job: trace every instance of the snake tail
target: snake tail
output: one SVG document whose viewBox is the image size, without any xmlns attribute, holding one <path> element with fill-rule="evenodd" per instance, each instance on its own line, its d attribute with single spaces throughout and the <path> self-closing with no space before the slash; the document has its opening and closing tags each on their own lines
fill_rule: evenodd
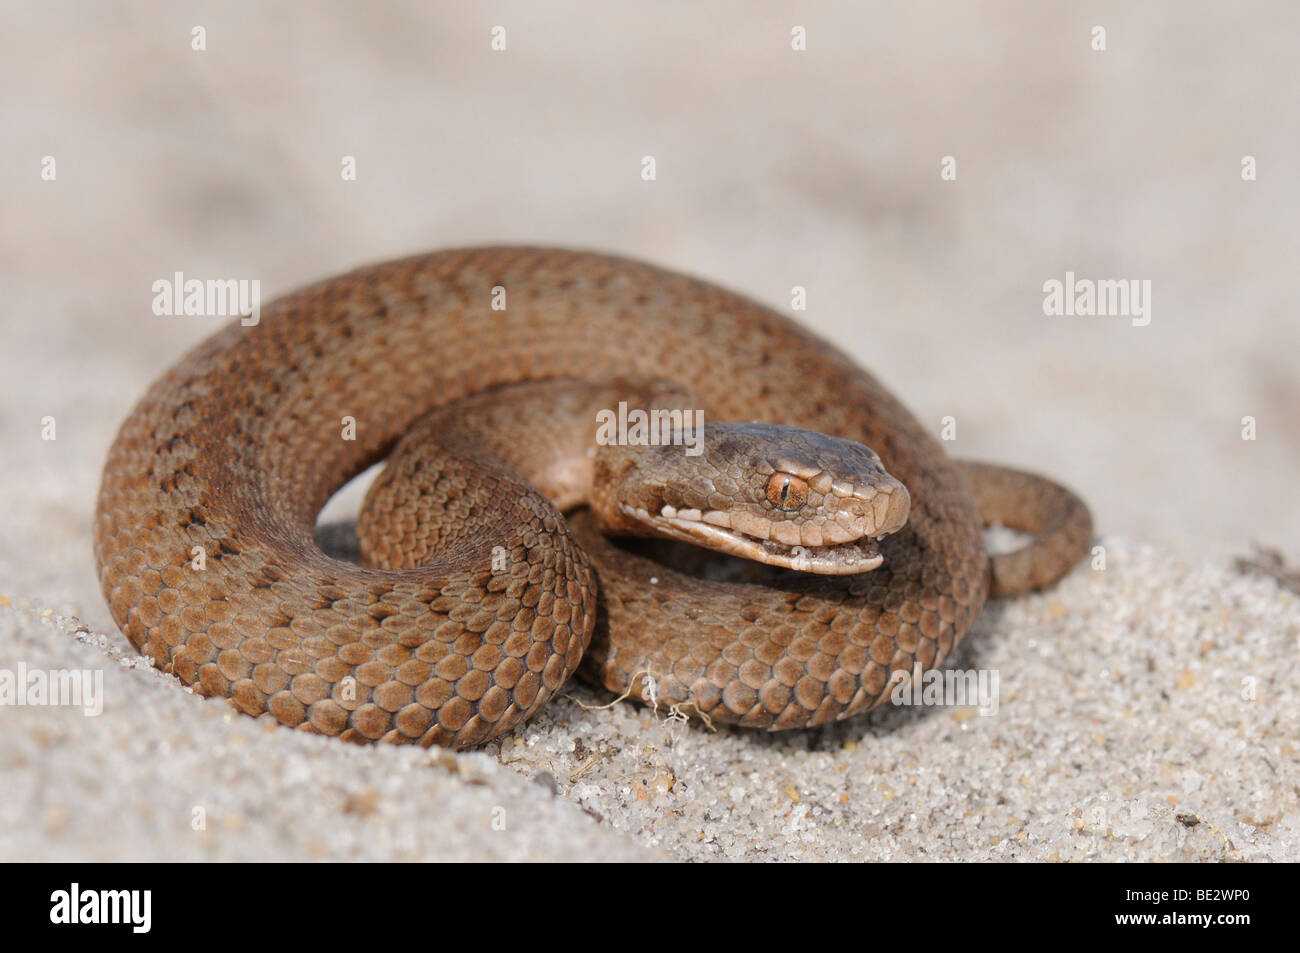
<svg viewBox="0 0 1300 953">
<path fill-rule="evenodd" d="M 1042 588 L 1055 582 L 1084 557 L 1092 543 L 1093 525 L 1089 509 L 1074 492 L 1042 476 L 1002 466 L 972 461 L 958 461 L 958 465 L 971 485 L 982 520 L 986 526 L 1001 524 L 1032 537 L 1027 545 L 1012 552 L 991 554 L 991 596 L 1007 596 Z"/>
</svg>

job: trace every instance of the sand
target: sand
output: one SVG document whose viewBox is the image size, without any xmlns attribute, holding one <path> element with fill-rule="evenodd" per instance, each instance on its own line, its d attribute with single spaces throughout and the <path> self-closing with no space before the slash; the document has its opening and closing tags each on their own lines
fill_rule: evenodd
<svg viewBox="0 0 1300 953">
<path fill-rule="evenodd" d="M 103 671 L 103 713 L 88 717 L 79 707 L 6 709 L 0 755 L 9 782 L 0 809 L 0 856 L 9 859 L 348 859 L 1110 860 L 1297 860 L 1300 832 L 1294 783 L 1299 729 L 1291 658 L 1300 639 L 1300 598 L 1271 581 L 1177 561 L 1151 548 L 1108 538 L 1106 571 L 1081 568 L 1052 592 L 991 605 L 953 663 L 956 668 L 997 671 L 1001 690 L 996 715 L 970 707 L 891 708 L 830 727 L 780 735 L 707 728 L 629 703 L 586 711 L 609 697 L 576 685 L 523 728 L 473 754 L 348 745 L 239 715 L 221 700 L 202 699 L 121 646 L 122 639 L 22 600 L 0 609 L 0 666 Z"/>
</svg>

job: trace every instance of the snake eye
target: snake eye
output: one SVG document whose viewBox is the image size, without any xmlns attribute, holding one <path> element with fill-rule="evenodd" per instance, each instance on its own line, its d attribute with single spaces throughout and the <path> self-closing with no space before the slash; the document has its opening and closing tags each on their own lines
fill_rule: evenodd
<svg viewBox="0 0 1300 953">
<path fill-rule="evenodd" d="M 766 497 L 771 504 L 782 509 L 793 510 L 803 505 L 807 498 L 808 484 L 801 478 L 788 473 L 776 472 L 769 479 L 766 486 Z"/>
</svg>

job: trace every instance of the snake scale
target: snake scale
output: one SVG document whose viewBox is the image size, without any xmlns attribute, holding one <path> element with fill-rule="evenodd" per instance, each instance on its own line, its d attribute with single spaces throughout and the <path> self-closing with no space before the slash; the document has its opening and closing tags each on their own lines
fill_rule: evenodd
<svg viewBox="0 0 1300 953">
<path fill-rule="evenodd" d="M 160 668 L 251 715 L 271 714 L 282 724 L 350 740 L 473 746 L 507 732 L 538 710 L 574 672 L 619 693 L 630 688 L 716 722 L 775 730 L 818 725 L 870 709 L 888 697 L 892 673 L 939 665 L 968 632 L 988 596 L 1046 585 L 1070 569 L 1091 542 L 1091 516 L 1076 496 L 1048 480 L 997 467 L 955 463 L 892 394 L 830 345 L 774 311 L 707 283 L 627 259 L 557 249 L 491 247 L 440 252 L 360 269 L 289 294 L 264 307 L 257 326 L 232 325 L 198 346 L 152 385 L 124 422 L 107 456 L 95 519 L 95 553 L 103 594 L 119 627 Z M 531 490 L 517 470 L 475 457 L 485 443 L 541 459 L 554 446 L 561 462 L 533 466 L 563 488 L 573 484 L 574 440 L 525 427 L 530 388 L 566 380 L 603 388 L 613 381 L 662 382 L 691 394 L 712 421 L 761 421 L 865 444 L 860 465 L 871 471 L 874 455 L 906 492 L 893 496 L 809 469 L 802 478 L 760 461 L 773 511 L 795 507 L 807 492 L 857 504 L 869 525 L 872 500 L 911 500 L 905 523 L 877 503 L 878 568 L 830 575 L 764 567 L 765 577 L 714 579 L 605 539 L 586 510 L 561 515 L 576 500 Z M 462 458 L 426 452 L 420 466 L 391 463 L 372 494 L 388 507 L 358 525 L 373 566 L 341 561 L 322 552 L 313 537 L 317 515 L 330 496 L 420 426 L 445 434 L 496 394 L 518 393 L 501 437 L 467 435 Z M 1034 541 L 1013 555 L 989 557 L 981 527 L 994 519 L 1030 533 Z M 662 514 L 700 519 L 689 494 Z M 451 521 L 433 529 L 419 517 L 432 511 Z M 435 485 L 403 488 L 402 472 Z M 816 551 L 824 530 L 802 530 Z"/>
</svg>

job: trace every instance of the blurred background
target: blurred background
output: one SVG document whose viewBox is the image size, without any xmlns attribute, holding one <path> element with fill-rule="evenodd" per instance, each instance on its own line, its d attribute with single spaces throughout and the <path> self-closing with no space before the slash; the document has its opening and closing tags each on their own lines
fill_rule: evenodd
<svg viewBox="0 0 1300 953">
<path fill-rule="evenodd" d="M 1157 544 L 1178 556 L 1223 560 L 1261 542 L 1300 555 L 1300 519 L 1293 485 L 1300 459 L 1300 326 L 1295 319 L 1300 118 L 1295 46 L 1300 10 L 1294 3 L 790 3 L 214 3 L 6 3 L 0 47 L 0 322 L 0 591 L 43 600 L 113 630 L 94 583 L 89 536 L 99 470 L 116 427 L 153 378 L 226 320 L 154 316 L 152 282 L 173 276 L 260 278 L 263 299 L 364 263 L 441 247 L 508 240 L 614 251 L 708 278 L 790 313 L 792 287 L 807 288 L 807 310 L 793 314 L 874 371 L 937 435 L 944 417 L 956 418 L 955 454 L 1042 470 L 1078 488 L 1093 507 L 1099 531 Z M 1119 317 L 1045 317 L 1043 284 L 1071 272 L 1090 278 L 1150 280 L 1150 325 Z M 1256 419 L 1257 440 L 1241 439 L 1245 416 Z M 355 156 L 356 180 L 342 178 L 343 156 Z M 44 417 L 55 417 L 57 440 L 42 440 Z M 642 180 L 643 157 L 654 156 L 656 179 Z M 1253 157 L 1257 178 L 1243 180 L 1243 159 Z M 955 160 L 956 179 L 941 177 L 945 156 Z"/>
</svg>

